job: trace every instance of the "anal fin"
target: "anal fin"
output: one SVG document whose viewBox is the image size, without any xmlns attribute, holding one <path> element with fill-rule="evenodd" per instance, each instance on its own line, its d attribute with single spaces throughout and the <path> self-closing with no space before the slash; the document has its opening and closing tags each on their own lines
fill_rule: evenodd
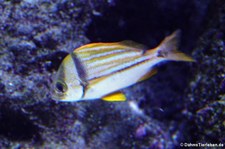
<svg viewBox="0 0 225 149">
<path fill-rule="evenodd" d="M 157 69 L 153 69 L 147 73 L 138 80 L 138 82 L 140 82 L 148 79 L 157 73 Z"/>
<path fill-rule="evenodd" d="M 102 100 L 111 102 L 120 101 L 125 101 L 126 99 L 126 97 L 123 93 L 119 92 L 115 92 L 106 96 L 102 97 Z"/>
</svg>

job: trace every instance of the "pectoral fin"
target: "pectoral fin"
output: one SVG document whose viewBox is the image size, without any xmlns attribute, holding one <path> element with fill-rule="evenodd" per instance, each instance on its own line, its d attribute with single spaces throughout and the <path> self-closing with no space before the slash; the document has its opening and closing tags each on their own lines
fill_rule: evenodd
<svg viewBox="0 0 225 149">
<path fill-rule="evenodd" d="M 148 79 L 157 73 L 157 69 L 153 69 L 147 73 L 138 80 L 138 82 L 144 81 L 144 80 Z"/>
<path fill-rule="evenodd" d="M 125 101 L 126 100 L 126 96 L 122 93 L 120 92 L 117 92 L 110 94 L 106 96 L 102 97 L 102 100 L 111 102 L 118 101 Z"/>
</svg>

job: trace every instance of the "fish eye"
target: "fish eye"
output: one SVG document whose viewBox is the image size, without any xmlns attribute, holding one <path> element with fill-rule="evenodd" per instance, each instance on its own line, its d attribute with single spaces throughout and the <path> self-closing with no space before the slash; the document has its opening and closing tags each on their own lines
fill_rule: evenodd
<svg viewBox="0 0 225 149">
<path fill-rule="evenodd" d="M 67 91 L 67 86 L 64 82 L 60 81 L 57 81 L 55 85 L 55 88 L 58 93 L 63 93 Z"/>
</svg>

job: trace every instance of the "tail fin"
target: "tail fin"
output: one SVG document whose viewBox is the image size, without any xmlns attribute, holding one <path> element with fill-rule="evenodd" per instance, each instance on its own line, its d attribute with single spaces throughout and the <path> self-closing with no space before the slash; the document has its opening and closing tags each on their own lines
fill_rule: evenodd
<svg viewBox="0 0 225 149">
<path fill-rule="evenodd" d="M 170 35 L 165 38 L 160 44 L 157 48 L 157 56 L 160 57 L 167 59 L 167 60 L 182 61 L 194 62 L 195 60 L 191 57 L 177 50 L 180 37 L 180 30 L 177 30 Z"/>
</svg>

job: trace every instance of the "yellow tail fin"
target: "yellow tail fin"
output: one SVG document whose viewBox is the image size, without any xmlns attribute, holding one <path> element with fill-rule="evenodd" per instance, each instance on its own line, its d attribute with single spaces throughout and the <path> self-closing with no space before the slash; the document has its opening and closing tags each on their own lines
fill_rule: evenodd
<svg viewBox="0 0 225 149">
<path fill-rule="evenodd" d="M 170 35 L 165 38 L 160 44 L 157 48 L 157 56 L 160 57 L 164 58 L 168 60 L 181 61 L 185 61 L 194 62 L 195 60 L 191 57 L 177 50 L 180 37 L 180 30 L 177 30 Z"/>
</svg>

